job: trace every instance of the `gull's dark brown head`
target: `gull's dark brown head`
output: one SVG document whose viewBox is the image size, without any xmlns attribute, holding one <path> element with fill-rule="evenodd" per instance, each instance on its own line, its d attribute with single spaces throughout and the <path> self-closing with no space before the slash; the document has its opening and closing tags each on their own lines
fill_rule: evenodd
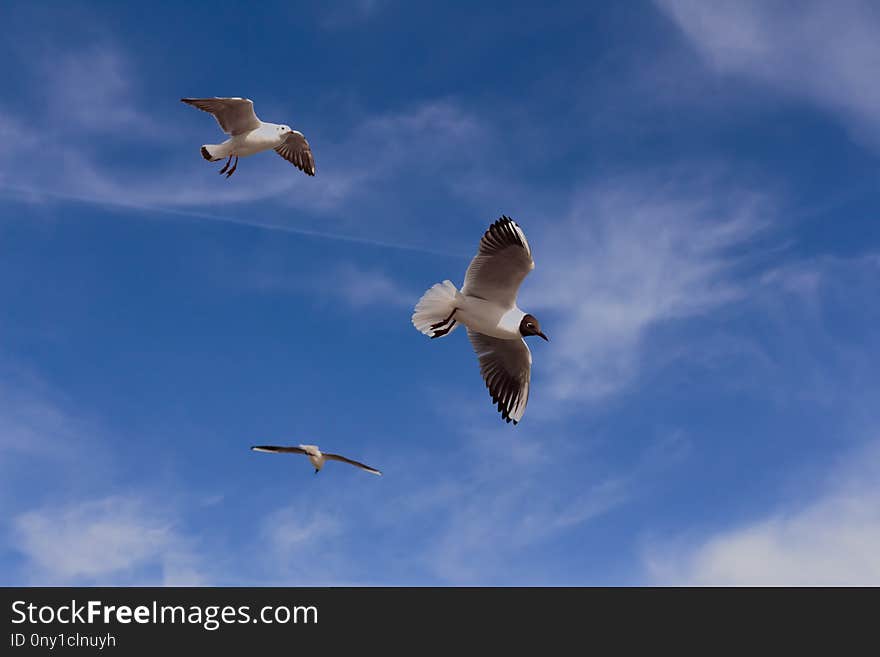
<svg viewBox="0 0 880 657">
<path fill-rule="evenodd" d="M 536 335 L 542 338 L 546 341 L 550 340 L 541 330 L 540 324 L 536 317 L 530 314 L 526 314 L 522 319 L 519 328 L 520 333 L 524 337 L 532 335 Z"/>
</svg>

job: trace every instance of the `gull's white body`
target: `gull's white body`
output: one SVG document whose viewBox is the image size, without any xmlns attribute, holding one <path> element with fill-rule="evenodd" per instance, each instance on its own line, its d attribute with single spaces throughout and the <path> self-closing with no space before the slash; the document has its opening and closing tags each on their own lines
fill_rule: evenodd
<svg viewBox="0 0 880 657">
<path fill-rule="evenodd" d="M 316 474 L 322 469 L 327 461 L 340 461 L 349 464 L 376 475 L 381 476 L 381 471 L 358 461 L 353 460 L 338 454 L 329 453 L 324 453 L 315 445 L 301 445 L 295 446 L 282 446 L 268 445 L 252 446 L 251 449 L 257 451 L 275 453 L 294 453 L 306 455 L 315 469 Z"/>
<path fill-rule="evenodd" d="M 270 150 L 274 150 L 283 158 L 311 177 L 315 175 L 315 167 L 314 158 L 307 140 L 301 132 L 292 129 L 286 125 L 261 121 L 255 114 L 252 100 L 237 97 L 223 98 L 184 98 L 180 101 L 213 115 L 220 127 L 230 138 L 220 144 L 204 144 L 201 148 L 202 158 L 213 162 L 227 158 L 227 163 L 219 173 L 226 173 L 228 178 L 236 170 L 239 158 Z"/>
<path fill-rule="evenodd" d="M 517 423 L 521 420 L 528 400 L 532 359 L 530 351 L 523 338 L 527 335 L 537 335 L 548 341 L 534 316 L 524 312 L 517 305 L 518 290 L 524 278 L 535 266 L 528 243 L 521 228 L 510 217 L 502 216 L 483 235 L 476 255 L 467 270 L 461 291 L 449 279 L 434 285 L 427 290 L 416 305 L 412 318 L 415 328 L 432 339 L 449 335 L 460 323 L 466 326 L 469 339 L 479 360 L 481 372 L 492 399 L 505 421 Z"/>
<path fill-rule="evenodd" d="M 468 328 L 479 333 L 503 339 L 516 340 L 522 339 L 519 327 L 525 313 L 514 304 L 510 307 L 494 302 L 468 295 L 465 288 L 459 294 L 457 301 L 456 319 Z"/>
<path fill-rule="evenodd" d="M 324 467 L 326 460 L 317 445 L 302 445 L 298 445 L 306 454 L 309 460 L 316 469 L 320 471 Z"/>
<path fill-rule="evenodd" d="M 213 158 L 222 159 L 231 156 L 245 157 L 279 147 L 286 139 L 288 133 L 283 131 L 281 125 L 271 123 L 261 122 L 261 126 L 255 130 L 234 136 L 220 144 L 206 145 Z"/>
</svg>

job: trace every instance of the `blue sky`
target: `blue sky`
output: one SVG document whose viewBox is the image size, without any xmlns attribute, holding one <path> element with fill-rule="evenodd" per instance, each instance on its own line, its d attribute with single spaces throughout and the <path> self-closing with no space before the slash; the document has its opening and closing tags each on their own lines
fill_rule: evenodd
<svg viewBox="0 0 880 657">
<path fill-rule="evenodd" d="M 880 338 L 880 85 L 880 11 L 870 2 L 779 4 L 682 0 L 622 3 L 480 3 L 429 4 L 363 0 L 322 6 L 266 2 L 258 12 L 244 3 L 160 3 L 127 8 L 117 3 L 5 3 L 1 13 L 7 36 L 0 44 L 0 308 L 0 569 L 3 584 L 415 585 L 880 584 Z M 432 343 L 410 326 L 411 309 L 425 288 L 447 277 L 459 283 L 483 229 L 502 213 L 516 218 L 530 239 L 537 266 L 521 289 L 520 306 L 537 314 L 553 342 L 533 344 L 532 395 L 523 423 L 506 426 L 494 411 L 463 332 Z M 243 159 L 229 181 L 201 159 L 198 147 L 222 137 L 210 117 L 178 102 L 182 96 L 252 97 L 260 117 L 304 131 L 316 156 L 317 176 L 310 179 L 273 154 Z M 251 453 L 252 443 L 314 443 L 382 468 L 382 479 L 333 464 L 316 477 L 304 460 Z"/>
</svg>

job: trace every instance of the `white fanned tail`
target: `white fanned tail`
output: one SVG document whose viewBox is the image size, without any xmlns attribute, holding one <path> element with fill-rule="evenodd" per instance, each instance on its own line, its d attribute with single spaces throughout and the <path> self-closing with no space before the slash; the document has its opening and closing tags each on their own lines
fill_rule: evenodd
<svg viewBox="0 0 880 657">
<path fill-rule="evenodd" d="M 209 161 L 217 161 L 226 157 L 228 154 L 224 145 L 219 145 L 206 144 L 201 146 L 201 153 L 203 158 Z"/>
<path fill-rule="evenodd" d="M 420 332 L 433 338 L 445 336 L 457 327 L 457 322 L 452 315 L 455 310 L 457 297 L 459 293 L 455 285 L 450 280 L 446 280 L 441 283 L 437 283 L 427 290 L 416 305 L 412 319 L 412 323 Z"/>
</svg>

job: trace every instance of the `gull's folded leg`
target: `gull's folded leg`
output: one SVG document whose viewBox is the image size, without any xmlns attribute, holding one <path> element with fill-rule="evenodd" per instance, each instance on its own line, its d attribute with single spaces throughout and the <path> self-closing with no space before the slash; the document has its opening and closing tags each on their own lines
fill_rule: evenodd
<svg viewBox="0 0 880 657">
<path fill-rule="evenodd" d="M 430 336 L 432 339 L 436 338 L 441 337 L 449 333 L 456 325 L 457 321 L 453 320 L 445 329 L 437 330 Z"/>
<path fill-rule="evenodd" d="M 238 156 L 235 156 L 235 161 L 231 168 L 227 173 L 227 178 L 231 176 L 235 171 L 237 167 L 238 161 Z"/>
<path fill-rule="evenodd" d="M 434 324 L 429 327 L 432 329 L 437 329 L 446 324 L 452 319 L 457 309 L 453 307 L 453 309 L 449 316 L 443 320 Z"/>
<path fill-rule="evenodd" d="M 225 174 L 230 165 L 232 159 L 232 155 L 228 156 L 227 160 L 224 166 L 219 172 L 220 175 Z"/>
</svg>

